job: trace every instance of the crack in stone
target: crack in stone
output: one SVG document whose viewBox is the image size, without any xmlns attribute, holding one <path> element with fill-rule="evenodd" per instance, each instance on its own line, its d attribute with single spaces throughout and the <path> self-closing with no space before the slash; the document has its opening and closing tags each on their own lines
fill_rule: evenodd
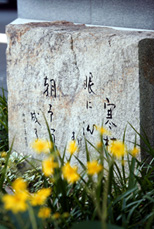
<svg viewBox="0 0 154 229">
<path fill-rule="evenodd" d="M 80 75 L 79 67 L 78 66 L 77 61 L 76 54 L 74 50 L 74 43 L 72 35 L 71 34 L 71 39 L 70 43 L 71 45 L 71 49 L 73 53 L 74 57 L 74 62 L 76 67 L 79 74 Z"/>
<path fill-rule="evenodd" d="M 76 54 L 74 48 L 74 44 L 73 37 L 71 34 L 70 43 L 71 47 L 70 45 L 74 58 L 74 63 L 77 70 L 78 79 L 76 80 L 79 80 L 80 72 L 77 62 L 77 59 Z M 76 83 L 75 92 L 77 90 L 78 84 L 79 83 Z"/>
<path fill-rule="evenodd" d="M 108 42 L 110 47 L 111 47 L 111 43 L 112 37 L 116 36 L 116 34 L 112 34 L 114 35 L 109 36 L 109 38 Z"/>
</svg>

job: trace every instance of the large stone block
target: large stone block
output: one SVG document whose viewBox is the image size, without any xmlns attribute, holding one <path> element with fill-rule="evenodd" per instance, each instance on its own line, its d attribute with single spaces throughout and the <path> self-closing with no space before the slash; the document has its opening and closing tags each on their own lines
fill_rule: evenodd
<svg viewBox="0 0 154 229">
<path fill-rule="evenodd" d="M 148 132 L 152 138 L 154 131 L 154 116 L 152 115 L 154 111 L 154 105 L 153 61 L 154 32 L 128 31 L 122 31 L 108 28 L 90 27 L 64 22 L 54 22 L 52 23 L 32 23 L 21 25 L 7 25 L 7 32 L 8 41 L 7 54 L 7 74 L 8 92 L 9 120 L 9 131 L 10 143 L 15 135 L 14 149 L 25 154 L 33 154 L 30 145 L 33 140 L 37 138 L 47 138 L 48 136 L 42 112 L 44 113 L 49 123 L 52 134 L 56 144 L 60 149 L 64 148 L 67 142 L 74 138 L 76 138 L 81 148 L 84 144 L 84 136 L 94 144 L 96 143 L 98 135 L 94 125 L 99 125 L 103 122 L 105 127 L 113 133 L 111 138 L 122 139 L 124 129 L 129 121 L 140 133 L 140 126 L 142 123 L 146 130 L 146 122 L 148 122 Z M 126 135 L 126 141 L 134 142 L 134 131 L 128 124 Z M 108 139 L 104 137 L 104 142 L 107 144 Z M 81 159 L 84 155 L 80 155 Z"/>
</svg>

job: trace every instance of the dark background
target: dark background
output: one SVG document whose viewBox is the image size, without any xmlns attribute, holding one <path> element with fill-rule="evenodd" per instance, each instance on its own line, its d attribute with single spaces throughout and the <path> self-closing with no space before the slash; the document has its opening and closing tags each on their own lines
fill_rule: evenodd
<svg viewBox="0 0 154 229">
<path fill-rule="evenodd" d="M 2 33 L 3 36 L 5 32 L 5 26 L 17 18 L 17 1 L 15 0 L 5 0 L 5 2 L 4 4 L 4 0 L 0 0 L 0 37 Z M 7 90 L 6 75 L 6 50 L 7 44 L 5 43 L 1 43 L 0 41 L 0 87 L 2 87 L 6 90 Z M 2 94 L 1 88 L 0 90 L 0 94 Z M 3 1 L 3 3 L 1 2 Z"/>
</svg>

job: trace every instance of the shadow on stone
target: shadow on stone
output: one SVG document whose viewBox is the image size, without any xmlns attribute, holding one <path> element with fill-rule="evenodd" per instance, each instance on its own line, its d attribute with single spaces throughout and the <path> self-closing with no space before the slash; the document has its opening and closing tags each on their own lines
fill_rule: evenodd
<svg viewBox="0 0 154 229">
<path fill-rule="evenodd" d="M 149 140 L 151 147 L 154 148 L 154 43 L 154 39 L 144 39 L 139 42 L 139 72 L 140 78 L 139 76 L 140 94 L 140 120 L 141 128 L 140 132 L 142 136 L 144 135 L 144 131 L 145 131 Z M 146 150 L 141 154 L 141 159 L 143 160 L 144 159 L 148 156 Z M 141 147 L 146 148 L 145 144 L 142 140 L 141 143 Z M 154 153 L 154 149 L 153 150 L 153 155 Z"/>
</svg>

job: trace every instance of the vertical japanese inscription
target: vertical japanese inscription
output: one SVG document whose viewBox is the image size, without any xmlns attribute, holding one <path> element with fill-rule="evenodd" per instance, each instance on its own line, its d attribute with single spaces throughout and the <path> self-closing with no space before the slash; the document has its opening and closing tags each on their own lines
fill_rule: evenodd
<svg viewBox="0 0 154 229">
<path fill-rule="evenodd" d="M 89 74 L 90 75 L 85 77 L 87 78 L 84 80 L 84 89 L 87 89 L 88 91 L 88 93 L 93 94 L 95 94 L 95 91 L 94 93 L 92 86 L 93 88 L 94 83 L 93 82 L 93 75 L 90 71 Z"/>
<path fill-rule="evenodd" d="M 50 81 L 47 76 L 44 78 L 44 85 L 45 89 L 43 93 L 44 94 L 47 96 L 55 97 L 56 99 L 56 83 L 54 79 L 50 79 Z"/>
<path fill-rule="evenodd" d="M 116 105 L 112 103 L 111 104 L 108 98 L 106 98 L 107 103 L 106 101 L 104 104 L 104 109 L 107 111 L 106 116 L 106 120 L 105 125 L 107 125 L 109 129 L 112 129 L 113 126 L 116 127 L 118 126 L 113 122 L 112 118 L 113 120 L 113 111 L 116 107 Z"/>
<path fill-rule="evenodd" d="M 116 107 L 117 106 L 113 103 L 110 103 L 110 102 L 109 98 L 106 98 L 106 102 L 104 104 L 104 110 L 106 110 L 106 117 L 105 124 L 111 131 L 113 127 L 117 127 L 117 126 L 113 121 L 113 112 Z M 105 145 L 108 146 L 109 144 L 109 137 L 107 135 L 103 140 L 105 141 Z M 111 138 L 110 139 L 111 140 L 113 141 L 117 139 L 113 137 Z"/>
<path fill-rule="evenodd" d="M 48 114 L 50 114 L 50 122 L 52 122 L 52 118 L 53 114 L 52 109 L 52 105 L 50 103 L 49 106 Z"/>
<path fill-rule="evenodd" d="M 24 138 L 26 147 L 28 147 L 27 133 L 26 128 L 26 122 L 25 113 L 22 114 L 23 119 L 24 129 Z"/>
<path fill-rule="evenodd" d="M 44 84 L 45 90 L 44 88 L 43 94 L 47 96 L 45 97 L 49 97 L 56 98 L 57 94 L 56 85 L 56 83 L 54 79 L 50 79 L 46 76 L 44 79 Z M 47 111 L 50 116 L 50 123 L 52 123 L 53 122 L 53 118 L 54 114 L 52 108 L 53 110 L 53 105 L 51 104 L 49 104 L 49 108 L 48 111 Z M 51 133 L 53 141 L 54 143 L 55 141 L 55 134 L 56 130 L 54 128 L 50 128 Z"/>
<path fill-rule="evenodd" d="M 87 91 L 89 95 L 89 96 L 93 95 L 97 95 L 96 94 L 94 91 L 94 87 L 93 89 L 94 83 L 94 77 L 92 73 L 93 72 L 89 72 L 89 75 L 88 76 L 86 75 L 83 86 L 86 91 L 87 89 Z M 94 131 L 96 125 L 94 123 L 91 127 L 90 124 L 87 124 L 86 129 L 86 131 L 90 133 L 91 135 L 95 132 Z M 90 100 L 86 101 L 86 107 L 87 109 L 91 109 L 93 108 L 91 100 L 89 99 Z M 85 129 L 83 132 L 83 135 L 85 135 Z M 86 121 L 82 122 L 85 123 L 85 122 Z M 83 128 L 84 130 L 84 127 Z"/>
<path fill-rule="evenodd" d="M 40 124 L 39 117 L 40 113 L 35 111 L 31 112 L 30 111 L 31 119 L 31 120 L 34 124 L 35 122 L 35 125 L 34 132 L 37 139 L 39 138 L 38 133 L 38 127 L 41 127 L 41 122 Z"/>
<path fill-rule="evenodd" d="M 87 98 L 86 103 L 85 109 L 90 112 L 95 108 L 92 95 L 93 96 L 97 95 L 97 93 L 95 83 L 95 78 L 92 72 L 89 72 L 89 74 L 84 76 L 86 77 L 85 78 L 83 82 L 83 88 L 86 92 L 88 96 L 88 100 Z M 105 126 L 111 130 L 117 126 L 113 119 L 113 115 L 115 108 L 116 110 L 116 106 L 115 104 L 111 102 L 109 98 L 106 98 L 104 104 L 103 108 L 105 113 L 106 113 L 105 118 Z M 75 132 L 73 129 L 72 133 L 71 140 L 75 140 L 75 138 L 80 146 L 82 144 L 83 136 L 85 136 L 87 132 L 91 135 L 93 135 L 95 131 L 96 123 L 89 123 L 83 119 L 82 124 L 82 131 L 83 129 L 81 136 L 78 137 L 77 137 Z M 56 82 L 55 80 L 46 76 L 44 78 L 44 84 L 43 95 L 46 97 L 50 97 L 55 98 L 57 97 L 57 93 Z M 33 111 L 34 112 L 30 112 L 31 117 L 31 121 L 35 123 L 35 127 L 34 129 L 36 138 L 38 138 L 38 127 L 41 127 L 41 124 L 39 120 L 39 112 Z M 47 113 L 49 116 L 50 124 L 52 124 L 54 120 L 54 113 L 53 109 L 54 103 L 48 103 L 48 108 Z M 50 127 L 51 134 L 54 142 L 55 142 L 56 138 L 55 136 L 56 130 L 56 129 Z M 104 137 L 105 145 L 109 145 L 109 138 L 108 136 Z M 110 140 L 116 140 L 116 138 L 110 138 Z"/>
<path fill-rule="evenodd" d="M 88 93 L 89 97 L 87 101 L 86 102 L 86 107 L 87 111 L 89 108 L 90 110 L 94 107 L 93 106 L 90 96 L 92 95 L 92 96 L 96 95 L 94 88 L 94 77 L 92 73 L 93 72 L 89 72 L 89 74 L 85 76 L 85 80 L 83 82 L 83 89 Z M 85 122 L 87 121 L 83 120 L 82 123 L 82 136 L 85 136 L 87 132 L 88 133 L 91 135 L 93 135 L 95 128 L 96 125 L 94 124 L 90 124 Z M 82 143 L 82 141 L 83 137 L 76 137 L 76 135 L 75 131 L 72 131 L 72 135 L 71 139 L 74 140 L 76 139 L 79 145 L 83 144 Z"/>
</svg>

